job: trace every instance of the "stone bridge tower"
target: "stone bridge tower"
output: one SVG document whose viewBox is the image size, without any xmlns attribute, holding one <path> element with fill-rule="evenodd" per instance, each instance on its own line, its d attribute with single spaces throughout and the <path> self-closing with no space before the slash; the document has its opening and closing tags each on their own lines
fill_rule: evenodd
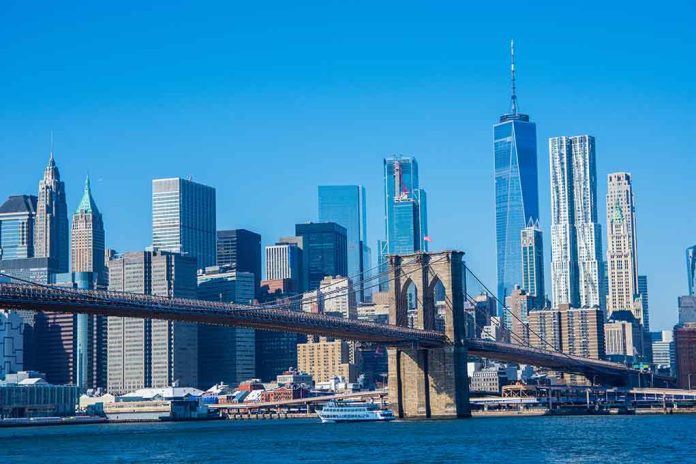
<svg viewBox="0 0 696 464">
<path fill-rule="evenodd" d="M 444 331 L 451 344 L 440 348 L 431 348 L 419 346 L 403 346 L 393 347 L 388 350 L 389 376 L 389 399 L 395 414 L 403 418 L 470 417 L 467 366 L 467 351 L 464 341 L 465 335 L 463 253 L 455 250 L 436 253 L 420 253 L 399 256 L 395 255 L 389 256 L 390 324 L 408 327 L 408 307 L 415 308 L 414 329 L 436 330 L 437 309 L 435 303 L 435 289 L 444 289 L 445 312 L 444 317 Z"/>
</svg>

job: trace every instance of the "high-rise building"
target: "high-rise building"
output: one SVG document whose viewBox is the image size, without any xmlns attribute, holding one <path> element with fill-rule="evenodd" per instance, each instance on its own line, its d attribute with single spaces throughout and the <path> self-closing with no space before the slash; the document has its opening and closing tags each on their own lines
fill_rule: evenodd
<svg viewBox="0 0 696 464">
<path fill-rule="evenodd" d="M 255 333 L 254 329 L 206 325 L 200 325 L 198 336 L 198 387 L 206 390 L 220 381 L 229 385 L 236 385 L 245 380 L 255 378 Z M 198 272 L 198 299 L 250 305 L 255 298 L 255 277 L 252 273 L 233 270 L 230 266 L 214 266 Z"/>
<path fill-rule="evenodd" d="M 678 324 L 691 323 L 696 323 L 696 295 L 690 295 L 678 297 Z"/>
<path fill-rule="evenodd" d="M 603 359 L 605 355 L 604 324 L 604 316 L 602 311 L 598 308 L 569 308 L 561 306 L 560 312 L 562 333 L 562 348 L 565 353 L 587 358 L 599 359 Z"/>
<path fill-rule="evenodd" d="M 45 169 L 43 177 L 39 184 L 34 229 L 34 256 L 38 258 L 52 258 L 56 260 L 59 272 L 68 272 L 69 266 L 69 226 L 64 184 L 60 179 L 60 174 L 51 151 L 49 162 Z"/>
<path fill-rule="evenodd" d="M 608 315 L 617 310 L 633 309 L 635 297 L 638 293 L 638 273 L 634 198 L 631 175 L 627 173 L 609 173 L 608 180 L 607 207 L 607 254 L 608 288 L 607 305 Z M 636 318 L 643 324 L 643 314 L 636 314 Z"/>
<path fill-rule="evenodd" d="M 688 281 L 688 295 L 696 295 L 696 245 L 688 248 L 687 247 L 686 254 L 687 273 Z"/>
<path fill-rule="evenodd" d="M 307 290 L 315 290 L 319 288 L 322 279 L 327 276 L 347 276 L 347 254 L 346 229 L 338 224 L 331 223 L 309 223 L 296 225 L 296 236 L 301 237 L 303 244 L 303 259 L 306 263 L 307 271 Z"/>
<path fill-rule="evenodd" d="M 696 389 L 696 323 L 690 322 L 677 325 L 674 329 L 674 338 L 676 354 L 677 376 L 678 384 L 679 388 L 690 389 Z"/>
<path fill-rule="evenodd" d="M 303 311 L 308 312 L 316 312 L 351 319 L 357 319 L 357 304 L 351 278 L 342 277 L 335 277 L 327 276 L 322 279 L 319 289 L 306 293 L 302 301 Z"/>
<path fill-rule="evenodd" d="M 657 367 L 658 371 L 663 371 L 670 375 L 674 375 L 674 371 L 676 367 L 676 355 L 674 339 L 672 330 L 665 330 L 657 332 L 651 332 L 652 344 L 653 363 Z"/>
<path fill-rule="evenodd" d="M 90 186 L 89 178 L 86 178 L 83 196 L 78 207 L 73 215 L 71 241 L 71 272 L 76 273 L 93 273 L 97 276 L 99 283 L 105 286 L 109 284 L 105 278 L 105 235 L 102 217 L 92 196 Z"/>
<path fill-rule="evenodd" d="M 366 252 L 369 254 L 369 249 L 366 244 L 367 239 L 366 212 L 366 196 L 364 187 L 355 185 L 318 186 L 318 208 L 319 222 L 334 222 L 346 228 L 347 254 L 347 274 L 359 284 L 355 290 L 358 294 L 357 298 L 360 302 L 365 301 L 365 289 L 363 283 L 363 273 L 369 270 L 370 266 Z"/>
<path fill-rule="evenodd" d="M 542 231 L 537 222 L 528 224 L 521 232 L 522 262 L 522 280 L 521 287 L 533 299 L 530 307 L 540 309 L 545 307 L 544 276 L 543 245 Z"/>
<path fill-rule="evenodd" d="M 509 328 L 511 333 L 511 344 L 528 345 L 529 341 L 528 318 L 529 311 L 533 304 L 534 298 L 518 286 L 506 298 L 505 304 L 508 309 L 505 313 L 508 319 L 504 322 L 504 326 Z"/>
<path fill-rule="evenodd" d="M 197 265 L 199 269 L 216 264 L 216 201 L 214 188 L 188 180 L 179 178 L 154 179 L 152 183 L 153 194 L 152 199 L 152 243 L 154 250 L 158 250 L 184 254 L 197 258 Z"/>
<path fill-rule="evenodd" d="M 108 391 L 116 395 L 142 388 L 172 386 L 175 382 L 182 386 L 198 386 L 197 360 L 198 356 L 198 325 L 173 321 L 108 317 Z M 197 294 L 196 274 L 197 264 L 195 257 L 168 252 L 152 251 L 125 253 L 119 258 L 109 261 L 109 290 L 176 298 L 195 298 Z"/>
<path fill-rule="evenodd" d="M 552 251 L 552 290 L 554 306 L 568 304 L 578 307 L 600 307 L 602 303 L 602 271 L 601 230 L 597 217 L 597 193 L 595 147 L 594 137 L 586 135 L 569 137 L 563 136 L 549 139 L 549 148 L 551 179 L 551 197 L 552 223 L 551 227 Z"/>
<path fill-rule="evenodd" d="M 37 197 L 29 195 L 17 195 L 15 196 L 10 196 L 7 201 L 0 206 L 0 260 L 26 259 L 34 256 L 34 226 L 36 213 Z"/>
<path fill-rule="evenodd" d="M 425 190 L 420 187 L 419 180 L 418 163 L 414 157 L 395 156 L 384 160 L 385 214 L 385 234 L 386 240 L 382 242 L 379 252 L 380 256 L 380 264 L 383 269 L 386 264 L 386 254 L 406 254 L 418 251 L 427 251 L 428 240 L 427 213 L 427 200 Z"/>
<path fill-rule="evenodd" d="M 515 85 L 514 48 L 511 42 L 511 76 L 512 88 L 510 112 L 501 116 L 498 123 L 494 125 L 495 182 L 497 266 L 497 298 L 502 302 L 512 292 L 516 285 L 522 285 L 522 261 L 521 232 L 531 220 L 532 224 L 539 219 L 538 203 L 536 127 L 527 114 L 519 113 Z"/>
<path fill-rule="evenodd" d="M 261 236 L 254 232 L 244 229 L 236 229 L 232 230 L 222 230 L 217 232 L 217 266 L 229 266 L 233 269 L 239 272 L 247 272 L 254 274 L 255 290 L 255 295 L 258 296 L 260 282 L 262 278 L 261 259 Z"/>
<path fill-rule="evenodd" d="M 631 364 L 640 360 L 642 349 L 642 338 L 643 332 L 639 323 L 634 316 L 632 311 L 624 310 L 614 311 L 604 326 L 605 344 L 605 354 L 608 360 L 622 363 Z"/>
<path fill-rule="evenodd" d="M 543 350 L 552 351 L 562 351 L 562 333 L 560 311 L 556 309 L 545 309 L 541 310 L 529 311 L 528 318 L 529 341 L 531 347 Z"/>
<path fill-rule="evenodd" d="M 11 311 L 0 310 L 0 340 L 2 340 L 2 347 L 0 347 L 0 379 L 4 379 L 6 374 L 15 373 L 24 370 L 23 351 L 23 346 L 24 322 L 17 312 Z"/>
<path fill-rule="evenodd" d="M 302 250 L 296 243 L 279 243 L 275 245 L 265 247 L 266 259 L 266 280 L 272 281 L 289 279 L 291 283 L 290 291 L 297 292 L 301 292 L 302 278 Z"/>
</svg>

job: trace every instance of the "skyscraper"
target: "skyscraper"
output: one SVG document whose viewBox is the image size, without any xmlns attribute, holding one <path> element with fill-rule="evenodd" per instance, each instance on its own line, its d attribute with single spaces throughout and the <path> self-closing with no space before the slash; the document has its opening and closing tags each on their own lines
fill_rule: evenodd
<svg viewBox="0 0 696 464">
<path fill-rule="evenodd" d="M 0 206 L 0 260 L 9 260 L 30 258 L 34 256 L 34 229 L 37 201 L 37 197 L 29 195 L 18 195 L 14 196 L 10 196 L 7 201 Z"/>
<path fill-rule="evenodd" d="M 291 243 L 279 243 L 275 245 L 265 247 L 266 257 L 266 280 L 275 280 L 290 279 L 291 283 L 291 291 L 296 292 L 300 292 L 302 283 L 302 250 L 297 244 Z"/>
<path fill-rule="evenodd" d="M 120 394 L 142 388 L 171 386 L 176 380 L 182 386 L 196 386 L 198 382 L 198 328 L 196 324 L 171 321 L 113 317 L 108 317 L 108 392 Z M 126 253 L 119 258 L 109 261 L 109 290 L 145 294 L 175 298 L 195 298 L 197 294 L 196 261 L 194 257 L 175 253 L 145 251 Z"/>
<path fill-rule="evenodd" d="M 537 162 L 536 143 L 536 125 L 529 120 L 529 116 L 518 112 L 515 83 L 514 48 L 511 42 L 511 80 L 512 84 L 511 111 L 501 116 L 498 124 L 494 125 L 495 181 L 497 263 L 497 296 L 500 301 L 505 301 L 505 297 L 510 295 L 515 285 L 522 284 L 521 232 L 529 221 L 535 222 L 539 219 L 538 208 Z"/>
<path fill-rule="evenodd" d="M 229 385 L 236 385 L 255 376 L 255 330 L 246 328 L 225 327 L 201 324 L 199 328 L 198 341 L 198 379 L 199 388 L 206 389 L 219 382 L 223 382 Z M 252 273 L 237 271 L 228 266 L 214 266 L 198 273 L 198 298 L 204 300 L 245 304 L 251 304 L 255 295 L 255 277 Z"/>
<path fill-rule="evenodd" d="M 552 223 L 551 228 L 552 250 L 552 290 L 554 307 L 565 303 L 575 307 L 598 307 L 602 306 L 601 255 L 601 230 L 597 220 L 597 201 L 595 147 L 594 137 L 586 135 L 569 137 L 563 136 L 549 139 Z"/>
<path fill-rule="evenodd" d="M 365 292 L 361 277 L 363 272 L 368 270 L 370 266 L 365 257 L 367 236 L 366 221 L 366 197 L 364 187 L 355 185 L 318 186 L 318 208 L 319 222 L 334 222 L 346 228 L 348 263 L 348 274 L 359 283 L 356 289 L 358 293 L 358 300 L 365 301 Z"/>
<path fill-rule="evenodd" d="M 97 275 L 100 283 L 107 285 L 104 269 L 105 249 L 105 235 L 102 217 L 92 196 L 89 179 L 87 177 L 82 198 L 73 216 L 71 242 L 71 272 L 91 272 Z"/>
<path fill-rule="evenodd" d="M 217 266 L 229 266 L 233 269 L 239 272 L 248 272 L 254 274 L 255 288 L 255 295 L 258 295 L 261 277 L 261 236 L 254 232 L 244 229 L 236 229 L 232 230 L 223 230 L 217 231 Z"/>
<path fill-rule="evenodd" d="M 49 162 L 44 172 L 44 176 L 39 184 L 34 231 L 34 256 L 38 258 L 52 258 L 56 260 L 59 272 L 68 272 L 69 266 L 69 227 L 64 183 L 60 179 L 60 174 L 55 162 L 52 151 Z"/>
<path fill-rule="evenodd" d="M 153 193 L 152 201 L 153 223 L 152 245 L 155 250 L 186 254 L 197 258 L 197 265 L 199 269 L 216 264 L 216 208 L 215 189 L 211 187 L 180 178 L 170 178 L 168 179 L 154 179 L 152 183 Z"/>
<path fill-rule="evenodd" d="M 631 175 L 627 173 L 609 173 L 608 180 L 607 207 L 607 254 L 608 288 L 607 308 L 609 316 L 613 311 L 627 309 L 632 311 L 634 304 L 634 298 L 639 292 L 634 198 Z M 643 314 L 635 314 L 636 318 L 643 325 Z"/>
<path fill-rule="evenodd" d="M 696 295 L 696 246 L 693 246 L 686 249 L 686 255 L 687 273 L 688 281 L 688 295 Z"/>
<path fill-rule="evenodd" d="M 537 220 L 537 223 L 531 223 L 521 231 L 522 261 L 522 288 L 532 299 L 531 303 L 533 308 L 542 309 L 545 305 L 544 278 L 543 243 L 542 232 Z"/>
<path fill-rule="evenodd" d="M 338 224 L 329 222 L 330 223 L 309 223 L 296 225 L 296 236 L 301 237 L 303 241 L 303 259 L 307 262 L 308 282 L 307 290 L 316 290 L 325 276 L 347 276 L 347 256 L 346 229 Z"/>
</svg>

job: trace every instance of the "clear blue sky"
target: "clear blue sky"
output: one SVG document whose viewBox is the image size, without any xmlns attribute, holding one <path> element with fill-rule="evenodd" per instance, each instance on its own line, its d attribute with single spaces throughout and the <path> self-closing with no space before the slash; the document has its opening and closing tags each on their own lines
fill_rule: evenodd
<svg viewBox="0 0 696 464">
<path fill-rule="evenodd" d="M 495 273 L 492 125 L 508 107 L 508 41 L 516 39 L 519 105 L 538 125 L 541 217 L 548 249 L 549 188 L 547 140 L 549 136 L 588 134 L 596 136 L 602 224 L 607 172 L 622 170 L 633 172 L 636 194 L 640 272 L 649 275 L 652 328 L 669 328 L 676 320 L 676 297 L 686 291 L 684 247 L 696 243 L 696 209 L 694 205 L 696 74 L 693 2 L 667 2 L 643 8 L 636 2 L 583 2 L 573 7 L 562 2 L 416 2 L 334 1 L 294 2 L 92 2 L 38 2 L 26 0 L 0 2 L 0 196 L 35 192 L 48 156 L 50 130 L 55 130 L 55 155 L 67 187 L 69 210 L 77 207 L 86 173 L 92 177 L 94 196 L 105 217 L 107 245 L 121 251 L 141 249 L 150 243 L 150 182 L 153 177 L 188 176 L 217 188 L 219 228 L 249 228 L 261 233 L 265 244 L 294 231 L 294 224 L 317 218 L 316 186 L 322 183 L 353 183 L 367 186 L 370 246 L 383 236 L 382 157 L 397 153 L 417 156 L 422 184 L 429 193 L 429 225 L 434 247 L 465 249 L 469 263 L 493 288 Z"/>
</svg>

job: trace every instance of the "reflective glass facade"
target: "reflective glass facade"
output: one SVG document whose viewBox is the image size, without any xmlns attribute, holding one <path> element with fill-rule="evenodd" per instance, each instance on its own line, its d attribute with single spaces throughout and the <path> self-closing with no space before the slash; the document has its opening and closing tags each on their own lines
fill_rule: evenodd
<svg viewBox="0 0 696 464">
<path fill-rule="evenodd" d="M 309 223 L 296 225 L 296 236 L 303 238 L 303 258 L 306 262 L 308 273 L 308 291 L 319 289 L 321 280 L 326 276 L 347 276 L 347 258 L 346 229 L 335 223 Z"/>
<path fill-rule="evenodd" d="M 536 222 L 539 216 L 538 207 L 537 157 L 536 148 L 536 125 L 530 121 L 528 116 L 520 114 L 503 115 L 494 127 L 495 177 L 497 271 L 497 296 L 501 302 L 510 295 L 515 285 L 522 285 L 521 232 L 529 221 Z"/>
<path fill-rule="evenodd" d="M 696 295 L 696 246 L 693 246 L 686 249 L 686 255 L 687 271 L 688 281 L 688 295 Z"/>
<path fill-rule="evenodd" d="M 30 258 L 34 256 L 34 240 L 33 236 L 34 232 L 34 224 L 37 199 L 35 196 L 23 195 L 11 196 L 5 203 L 0 206 L 0 259 L 6 260 Z"/>
<path fill-rule="evenodd" d="M 336 185 L 332 186 L 318 186 L 318 213 L 320 222 L 334 222 L 346 228 L 348 275 L 356 281 L 361 280 L 358 276 L 370 266 L 365 262 L 364 251 L 367 234 L 366 229 L 366 199 L 364 187 L 355 185 Z M 363 288 L 359 287 L 355 289 L 360 293 L 359 300 L 363 300 Z"/>
</svg>

